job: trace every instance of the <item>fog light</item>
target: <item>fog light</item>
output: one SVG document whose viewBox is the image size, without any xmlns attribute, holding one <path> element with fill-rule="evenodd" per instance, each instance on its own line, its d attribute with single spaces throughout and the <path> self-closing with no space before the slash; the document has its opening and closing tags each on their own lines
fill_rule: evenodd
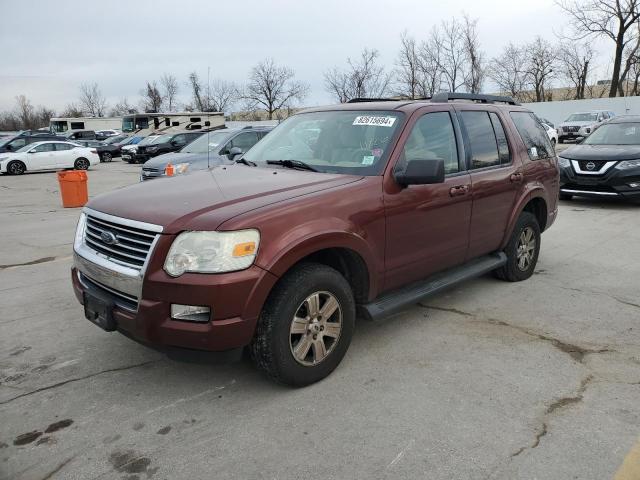
<svg viewBox="0 0 640 480">
<path fill-rule="evenodd" d="M 210 307 L 206 306 L 199 306 L 175 304 L 171 304 L 171 318 L 177 320 L 199 322 L 208 322 L 210 318 Z"/>
<path fill-rule="evenodd" d="M 629 183 L 628 186 L 632 188 L 638 188 L 640 187 L 640 183 Z"/>
</svg>

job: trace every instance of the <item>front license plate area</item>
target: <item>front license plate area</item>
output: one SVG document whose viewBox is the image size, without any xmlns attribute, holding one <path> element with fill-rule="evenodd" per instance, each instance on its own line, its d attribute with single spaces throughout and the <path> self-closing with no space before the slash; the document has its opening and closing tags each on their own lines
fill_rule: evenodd
<svg viewBox="0 0 640 480">
<path fill-rule="evenodd" d="M 88 292 L 84 292 L 83 296 L 85 317 L 90 321 L 106 331 L 115 331 L 117 326 L 114 318 L 113 317 L 113 302 L 111 302 L 106 299 L 100 298 Z"/>
</svg>

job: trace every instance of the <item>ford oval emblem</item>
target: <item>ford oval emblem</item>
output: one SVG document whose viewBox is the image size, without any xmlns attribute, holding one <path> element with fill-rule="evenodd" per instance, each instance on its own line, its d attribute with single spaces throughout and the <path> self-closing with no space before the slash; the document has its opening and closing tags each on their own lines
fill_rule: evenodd
<svg viewBox="0 0 640 480">
<path fill-rule="evenodd" d="M 590 162 L 586 164 L 586 168 L 591 171 L 595 169 L 596 165 L 594 164 L 596 163 Z"/>
<path fill-rule="evenodd" d="M 117 236 L 113 233 L 109 231 L 103 231 L 100 235 L 102 242 L 108 245 L 115 245 L 118 241 L 118 240 Z"/>
</svg>

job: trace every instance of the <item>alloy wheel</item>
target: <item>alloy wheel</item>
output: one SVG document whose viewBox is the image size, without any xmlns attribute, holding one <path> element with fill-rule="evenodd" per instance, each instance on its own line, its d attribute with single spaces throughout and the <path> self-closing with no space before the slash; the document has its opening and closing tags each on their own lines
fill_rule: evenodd
<svg viewBox="0 0 640 480">
<path fill-rule="evenodd" d="M 329 356 L 338 344 L 342 328 L 342 310 L 336 297 L 329 292 L 321 291 L 310 295 L 301 303 L 293 317 L 290 329 L 290 346 L 291 352 L 296 361 L 305 366 L 314 366 L 321 362 Z"/>
<path fill-rule="evenodd" d="M 522 271 L 527 271 L 534 260 L 536 245 L 535 231 L 530 227 L 526 227 L 522 231 L 518 240 L 516 255 L 518 268 Z"/>
</svg>

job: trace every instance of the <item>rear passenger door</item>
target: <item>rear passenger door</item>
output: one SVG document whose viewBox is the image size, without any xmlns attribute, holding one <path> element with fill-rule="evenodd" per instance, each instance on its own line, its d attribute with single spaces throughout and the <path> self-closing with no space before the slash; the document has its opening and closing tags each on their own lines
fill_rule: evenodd
<svg viewBox="0 0 640 480">
<path fill-rule="evenodd" d="M 76 157 L 72 151 L 74 147 L 68 143 L 54 143 L 56 153 L 55 154 L 57 168 L 70 168 L 74 166 L 74 162 Z"/>
<path fill-rule="evenodd" d="M 472 211 L 469 235 L 469 247 L 466 259 L 474 258 L 497 250 L 501 245 L 516 199 L 517 194 L 523 185 L 523 166 L 521 160 L 513 152 L 517 150 L 510 144 L 506 133 L 505 120 L 501 119 L 501 115 L 498 109 L 472 109 L 468 108 L 458 108 L 458 114 L 465 139 L 466 159 L 470 174 L 472 187 Z"/>
<path fill-rule="evenodd" d="M 424 109 L 416 115 L 414 123 L 407 126 L 408 135 L 404 134 L 398 143 L 401 150 L 392 171 L 402 170 L 409 159 L 414 161 L 441 159 L 445 165 L 445 182 L 440 184 L 412 185 L 400 189 L 396 182 L 384 184 L 384 199 L 386 218 L 385 290 L 396 288 L 413 281 L 425 278 L 431 274 L 462 263 L 466 256 L 471 207 L 470 177 L 465 170 L 461 135 L 451 106 L 440 109 Z"/>
</svg>

